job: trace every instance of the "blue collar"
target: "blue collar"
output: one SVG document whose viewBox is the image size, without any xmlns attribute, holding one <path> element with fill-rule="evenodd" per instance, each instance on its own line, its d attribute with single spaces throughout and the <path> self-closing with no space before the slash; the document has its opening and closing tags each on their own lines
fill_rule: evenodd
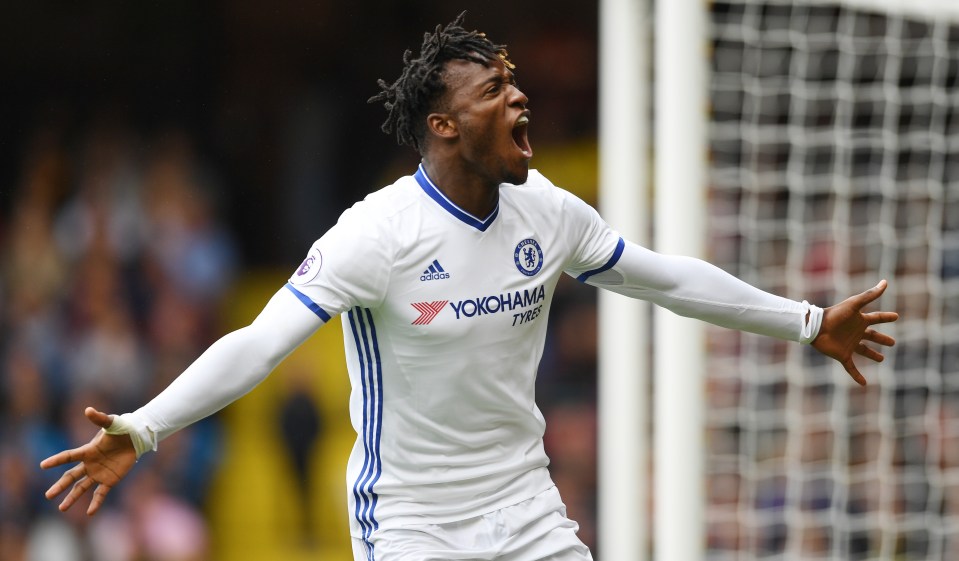
<svg viewBox="0 0 959 561">
<path fill-rule="evenodd" d="M 486 218 L 481 220 L 463 210 L 451 201 L 439 190 L 428 176 L 422 164 L 420 164 L 414 176 L 424 192 L 448 212 L 461 221 L 475 228 L 480 231 L 486 231 L 498 215 L 499 207 L 498 201 L 496 206 Z"/>
</svg>

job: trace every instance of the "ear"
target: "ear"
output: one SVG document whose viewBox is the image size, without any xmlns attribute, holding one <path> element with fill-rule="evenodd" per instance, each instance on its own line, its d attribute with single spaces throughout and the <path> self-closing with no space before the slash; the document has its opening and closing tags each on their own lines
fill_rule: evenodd
<svg viewBox="0 0 959 561">
<path fill-rule="evenodd" d="M 440 138 L 449 139 L 455 138 L 458 134 L 458 130 L 456 124 L 451 115 L 444 113 L 433 113 L 427 116 L 427 123 L 429 131 Z"/>
</svg>

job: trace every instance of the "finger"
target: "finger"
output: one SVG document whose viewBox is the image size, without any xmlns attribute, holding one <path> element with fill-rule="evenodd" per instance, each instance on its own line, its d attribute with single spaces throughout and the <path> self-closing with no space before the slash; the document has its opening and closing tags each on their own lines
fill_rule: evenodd
<svg viewBox="0 0 959 561">
<path fill-rule="evenodd" d="M 851 358 L 841 363 L 847 372 L 860 386 L 866 386 L 866 381 L 863 375 L 859 372 L 852 359 Z"/>
<path fill-rule="evenodd" d="M 879 298 L 883 293 L 887 286 L 886 280 L 881 280 L 877 285 L 855 296 L 851 297 L 854 301 L 855 305 L 859 308 L 865 307 L 868 304 Z"/>
<path fill-rule="evenodd" d="M 86 493 L 95 482 L 86 476 L 78 481 L 64 499 L 59 506 L 59 511 L 66 511 L 85 493 Z"/>
<path fill-rule="evenodd" d="M 876 362 L 881 362 L 884 360 L 884 356 L 879 352 L 865 345 L 864 343 L 860 342 L 855 351 L 858 354 L 872 360 Z"/>
<path fill-rule="evenodd" d="M 113 416 L 99 411 L 92 407 L 87 407 L 84 412 L 85 416 L 92 422 L 98 426 L 105 429 L 111 427 L 113 420 Z"/>
<path fill-rule="evenodd" d="M 899 314 L 895 312 L 870 312 L 863 315 L 868 324 L 872 325 L 880 323 L 888 323 L 897 321 L 899 318 Z"/>
<path fill-rule="evenodd" d="M 111 488 L 111 487 L 102 483 L 97 486 L 94 492 L 91 502 L 87 510 L 87 514 L 91 516 L 96 513 L 104 502 Z"/>
<path fill-rule="evenodd" d="M 81 460 L 80 448 L 76 448 L 74 449 L 62 451 L 43 460 L 40 464 L 41 469 L 46 469 Z"/>
<path fill-rule="evenodd" d="M 875 343 L 885 346 L 891 347 L 895 345 L 895 339 L 888 335 L 871 329 L 867 329 L 864 335 L 864 338 Z"/>
<path fill-rule="evenodd" d="M 46 491 L 45 496 L 47 499 L 51 499 L 61 493 L 67 488 L 86 475 L 84 468 L 81 464 L 67 471 Z"/>
</svg>

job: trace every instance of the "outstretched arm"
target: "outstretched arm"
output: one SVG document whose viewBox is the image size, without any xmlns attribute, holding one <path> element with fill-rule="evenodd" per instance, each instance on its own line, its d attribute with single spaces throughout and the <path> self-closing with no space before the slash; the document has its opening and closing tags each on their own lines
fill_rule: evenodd
<svg viewBox="0 0 959 561">
<path fill-rule="evenodd" d="M 147 451 L 155 449 L 159 440 L 221 409 L 253 389 L 291 352 L 323 324 L 322 320 L 307 308 L 287 288 L 280 288 L 253 323 L 218 340 L 161 393 L 146 405 L 135 412 L 122 415 L 108 415 L 89 407 L 85 413 L 88 419 L 101 429 L 89 443 L 75 449 L 63 451 L 44 460 L 40 467 L 45 469 L 78 461 L 45 494 L 50 500 L 72 485 L 72 489 L 60 506 L 61 511 L 68 509 L 87 491 L 96 486 L 87 514 L 93 515 L 100 507 L 107 494 L 130 470 L 138 457 Z"/>
<path fill-rule="evenodd" d="M 895 342 L 893 338 L 872 329 L 874 325 L 898 320 L 896 312 L 862 312 L 863 307 L 879 298 L 888 284 L 884 280 L 875 287 L 826 309 L 776 296 L 752 286 L 702 260 L 681 256 L 663 255 L 626 241 L 620 258 L 612 267 L 586 279 L 587 283 L 633 297 L 647 300 L 681 315 L 698 319 L 722 326 L 810 344 L 819 351 L 839 361 L 854 380 L 863 386 L 866 382 L 853 361 L 853 355 L 858 354 L 875 361 L 883 361 L 883 354 L 865 344 L 869 342 L 891 347 Z"/>
<path fill-rule="evenodd" d="M 621 255 L 614 265 L 608 269 L 585 279 L 586 283 L 632 297 L 649 301 L 682 316 L 694 318 L 721 326 L 809 344 L 817 334 L 823 310 L 806 302 L 798 302 L 763 291 L 702 260 L 691 257 L 661 254 L 625 240 Z"/>
<path fill-rule="evenodd" d="M 879 284 L 870 289 L 825 309 L 818 336 L 811 342 L 812 346 L 824 354 L 840 362 L 852 378 L 861 385 L 866 385 L 866 381 L 854 363 L 853 356 L 857 354 L 880 363 L 885 357 L 878 351 L 866 345 L 866 341 L 885 346 L 893 346 L 896 342 L 891 336 L 875 331 L 872 326 L 881 323 L 895 322 L 899 317 L 896 312 L 862 312 L 863 308 L 880 297 L 887 287 L 887 282 L 883 279 Z"/>
</svg>

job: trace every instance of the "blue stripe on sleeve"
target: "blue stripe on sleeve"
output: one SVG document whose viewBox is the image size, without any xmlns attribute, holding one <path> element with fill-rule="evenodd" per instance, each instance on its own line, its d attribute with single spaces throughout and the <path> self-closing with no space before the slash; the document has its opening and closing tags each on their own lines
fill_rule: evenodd
<svg viewBox="0 0 959 561">
<path fill-rule="evenodd" d="M 609 260 L 601 267 L 583 273 L 576 278 L 577 281 L 584 282 L 590 277 L 594 275 L 605 271 L 613 267 L 619 260 L 625 248 L 625 242 L 621 236 L 613 253 Z"/>
<path fill-rule="evenodd" d="M 289 281 L 285 286 L 288 289 L 305 305 L 324 322 L 328 322 L 331 318 L 330 314 L 329 314 L 307 296 L 295 288 Z"/>
</svg>

